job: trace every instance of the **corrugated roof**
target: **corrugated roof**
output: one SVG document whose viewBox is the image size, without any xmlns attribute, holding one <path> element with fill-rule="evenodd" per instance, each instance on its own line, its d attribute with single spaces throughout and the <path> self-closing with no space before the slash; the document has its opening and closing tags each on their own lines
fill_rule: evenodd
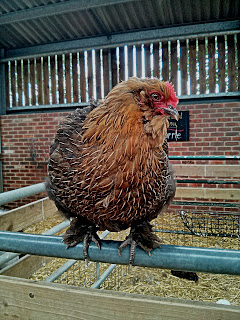
<svg viewBox="0 0 240 320">
<path fill-rule="evenodd" d="M 239 0 L 138 0 L 61 0 L 1 0 L 0 5 L 0 48 L 12 49 L 57 42 L 97 36 L 104 36 L 131 31 L 151 29 L 151 28 L 220 21 L 233 20 L 239 19 L 240 13 L 240 9 Z"/>
</svg>

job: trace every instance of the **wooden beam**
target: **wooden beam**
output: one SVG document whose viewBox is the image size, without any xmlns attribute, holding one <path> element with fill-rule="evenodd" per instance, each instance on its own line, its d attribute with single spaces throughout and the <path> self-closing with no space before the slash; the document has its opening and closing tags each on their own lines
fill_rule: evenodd
<svg viewBox="0 0 240 320">
<path fill-rule="evenodd" d="M 1 230 L 10 231 L 20 231 L 29 226 L 35 223 L 37 223 L 45 219 L 54 215 L 58 211 L 53 201 L 52 201 L 47 198 L 46 199 L 42 199 L 34 202 L 29 205 L 25 205 L 21 207 L 12 210 L 0 215 L 0 222 Z"/>
<path fill-rule="evenodd" d="M 175 175 L 178 176 L 184 177 L 191 176 L 204 178 L 207 177 L 212 177 L 231 178 L 238 178 L 239 176 L 239 166 L 237 165 L 228 165 L 230 166 L 222 165 L 180 165 L 174 164 L 173 167 L 174 167 Z"/>
<path fill-rule="evenodd" d="M 205 319 L 207 314 L 209 319 L 214 320 L 221 319 L 238 320 L 240 316 L 240 308 L 236 306 L 228 306 L 211 303 L 148 296 L 94 289 L 90 289 L 51 283 L 43 283 L 4 276 L 0 276 L 0 301 L 2 301 L 0 312 L 1 319 L 33 319 L 38 320 L 47 319 L 56 320 L 75 319 L 90 320 L 103 319 L 108 320 L 113 319 L 113 314 L 115 320 L 130 319 L 152 320 L 154 319 L 169 320 L 173 319 L 186 320 L 194 320 Z"/>
</svg>

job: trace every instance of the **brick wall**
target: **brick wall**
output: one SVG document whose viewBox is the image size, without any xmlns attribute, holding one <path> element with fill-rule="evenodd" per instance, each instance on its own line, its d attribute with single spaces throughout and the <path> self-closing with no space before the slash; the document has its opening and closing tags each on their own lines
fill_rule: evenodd
<svg viewBox="0 0 240 320">
<path fill-rule="evenodd" d="M 68 112 L 57 112 L 53 113 L 39 113 L 19 115 L 7 115 L 1 116 L 2 157 L 3 169 L 3 183 L 4 191 L 6 191 L 41 182 L 43 182 L 46 176 L 46 164 L 48 153 L 49 145 L 55 134 L 59 123 L 67 116 Z M 170 142 L 170 155 L 239 155 L 239 125 L 240 103 L 232 102 L 231 103 L 217 104 L 181 105 L 177 108 L 180 110 L 189 110 L 190 116 L 190 141 L 186 142 Z M 191 161 L 187 160 L 180 163 L 189 164 L 208 163 L 213 164 L 225 164 L 225 161 Z M 234 160 L 226 164 L 239 164 L 239 161 Z M 16 202 L 18 205 L 26 202 L 26 200 Z M 36 197 L 30 197 L 27 201 L 36 199 Z M 179 160 L 172 163 L 178 164 Z"/>
</svg>

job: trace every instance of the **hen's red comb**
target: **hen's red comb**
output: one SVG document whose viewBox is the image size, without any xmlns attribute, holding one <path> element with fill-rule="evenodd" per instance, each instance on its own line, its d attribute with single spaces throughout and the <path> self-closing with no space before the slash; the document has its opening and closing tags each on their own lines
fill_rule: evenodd
<svg viewBox="0 0 240 320">
<path fill-rule="evenodd" d="M 168 104 L 169 104 L 176 108 L 177 105 L 179 101 L 178 97 L 177 97 L 175 92 L 174 90 L 174 86 L 171 82 L 170 84 L 167 80 L 166 85 L 169 87 L 170 91 L 170 97 L 168 101 L 167 100 Z"/>
</svg>

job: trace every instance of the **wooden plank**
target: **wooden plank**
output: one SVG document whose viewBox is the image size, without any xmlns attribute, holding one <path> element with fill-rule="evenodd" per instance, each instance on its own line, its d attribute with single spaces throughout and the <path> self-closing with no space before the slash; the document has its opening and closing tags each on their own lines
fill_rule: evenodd
<svg viewBox="0 0 240 320">
<path fill-rule="evenodd" d="M 110 88 L 109 87 L 109 49 L 103 49 L 102 53 L 103 55 L 103 72 L 104 88 L 104 95 L 105 97 L 108 93 Z"/>
<path fill-rule="evenodd" d="M 80 90 L 81 98 L 81 102 L 86 102 L 86 87 L 85 70 L 85 65 L 84 52 L 80 52 L 79 54 L 80 68 Z"/>
<path fill-rule="evenodd" d="M 36 63 L 37 79 L 38 95 L 38 104 L 41 105 L 43 104 L 43 99 L 42 82 L 42 71 L 41 58 L 36 58 Z"/>
<path fill-rule="evenodd" d="M 87 54 L 88 58 L 88 93 L 89 99 L 92 99 L 94 95 L 93 90 L 93 60 L 92 53 L 93 55 L 92 51 L 88 51 L 88 56 Z"/>
<path fill-rule="evenodd" d="M 6 62 L 5 65 L 5 95 L 6 107 L 9 107 L 10 106 L 9 93 L 9 81 L 10 83 L 9 74 L 9 62 Z"/>
<path fill-rule="evenodd" d="M 211 303 L 149 296 L 95 289 L 82 288 L 60 284 L 41 282 L 35 282 L 30 280 L 10 277 L 6 276 L 0 276 L 0 300 L 2 303 L 0 311 L 0 315 L 2 319 L 13 319 L 18 318 L 19 320 L 28 319 L 40 320 L 44 319 L 59 320 L 71 319 L 92 320 L 102 319 L 109 320 L 113 319 L 113 314 L 115 320 L 129 319 L 154 320 L 170 320 L 174 319 L 185 320 L 196 320 L 208 318 L 212 320 L 238 320 L 240 316 L 240 308 L 236 306 L 219 305 L 215 303 Z"/>
<path fill-rule="evenodd" d="M 43 57 L 43 69 L 44 85 L 44 104 L 49 104 L 49 70 L 48 61 L 48 57 L 46 56 L 47 57 Z"/>
<path fill-rule="evenodd" d="M 123 81 L 124 79 L 125 81 L 125 62 L 124 51 L 124 47 L 120 47 L 119 50 L 119 62 L 120 60 L 119 69 L 119 82 Z"/>
<path fill-rule="evenodd" d="M 201 188 L 195 187 L 197 188 L 183 187 L 177 187 L 176 194 L 176 198 L 188 198 L 195 199 L 193 198 L 200 199 L 223 200 L 240 200 L 240 194 L 239 189 L 213 188 Z"/>
<path fill-rule="evenodd" d="M 153 61 L 154 67 L 153 72 L 153 76 L 159 79 L 160 75 L 160 64 L 159 47 L 159 42 L 155 42 L 157 43 L 153 43 Z"/>
<path fill-rule="evenodd" d="M 138 77 L 141 77 L 142 75 L 142 47 L 143 46 L 139 45 L 137 46 L 136 47 L 136 56 L 137 68 L 136 70 L 138 71 L 136 72 Z"/>
<path fill-rule="evenodd" d="M 64 96 L 63 79 L 63 60 L 62 55 L 58 55 L 57 57 L 58 69 L 58 85 L 59 99 L 59 103 L 64 103 Z"/>
<path fill-rule="evenodd" d="M 10 64 L 11 62 L 11 72 L 10 70 L 11 74 L 11 85 L 12 101 L 12 107 L 15 107 L 16 105 L 16 78 L 15 73 L 16 75 L 15 70 L 15 61 L 11 61 Z"/>
<path fill-rule="evenodd" d="M 181 40 L 180 43 L 180 62 L 181 80 L 181 95 L 186 95 L 187 93 L 187 78 L 188 80 L 187 71 L 187 45 L 186 40 Z"/>
<path fill-rule="evenodd" d="M 36 82 L 35 77 L 35 61 L 34 59 L 30 59 L 30 75 L 31 91 L 31 105 L 35 106 L 36 104 L 36 90 L 35 86 Z"/>
<path fill-rule="evenodd" d="M 150 44 L 146 44 L 144 45 L 145 53 L 145 76 L 150 78 L 151 76 L 151 71 L 150 56 Z"/>
<path fill-rule="evenodd" d="M 206 93 L 206 55 L 205 42 L 205 38 L 199 38 L 198 41 L 198 46 L 199 50 L 198 54 L 199 66 L 199 71 L 200 75 L 199 79 L 200 85 L 200 94 L 205 93 Z"/>
<path fill-rule="evenodd" d="M 6 231 L 20 231 L 29 226 L 33 224 L 41 221 L 56 214 L 57 210 L 56 206 L 55 206 L 54 202 L 48 199 L 44 199 L 33 202 L 29 205 L 25 205 L 21 207 L 14 209 L 0 215 L 0 222 L 1 230 Z"/>
<path fill-rule="evenodd" d="M 25 105 L 28 106 L 29 104 L 29 74 L 28 65 L 28 61 L 29 60 L 25 59 L 23 61 L 23 75 L 24 87 L 24 91 Z"/>
<path fill-rule="evenodd" d="M 78 82 L 78 68 L 77 53 L 73 53 L 72 56 L 72 71 L 73 89 L 73 101 L 74 103 L 79 102 Z"/>
<path fill-rule="evenodd" d="M 221 92 L 225 92 L 226 85 L 225 82 L 225 41 L 224 36 L 219 36 L 217 37 L 218 49 L 218 77 L 219 91 Z"/>
<path fill-rule="evenodd" d="M 25 256 L 21 258 L 16 262 L 0 270 L 0 275 L 4 275 L 14 277 L 18 277 L 27 279 L 31 276 L 41 268 L 45 266 L 48 262 L 52 261 L 55 258 L 49 257 L 37 256 L 25 255 Z"/>
<path fill-rule="evenodd" d="M 171 41 L 171 79 L 170 79 L 173 84 L 175 88 L 175 91 L 178 92 L 178 83 L 177 79 L 178 65 L 177 48 L 177 41 Z"/>
<path fill-rule="evenodd" d="M 174 164 L 174 169 L 176 177 L 199 177 L 204 179 L 207 177 L 213 177 L 216 179 L 227 178 L 231 179 L 232 178 L 239 178 L 240 175 L 239 170 L 239 166 L 237 165 L 194 165 L 196 164 L 191 165 L 187 164 L 188 165 L 182 164 Z"/>
<path fill-rule="evenodd" d="M 229 78 L 228 90 L 229 92 L 233 92 L 236 91 L 236 81 L 235 62 L 235 49 L 234 40 L 234 36 L 233 34 L 227 36 L 228 54 L 228 80 Z"/>
<path fill-rule="evenodd" d="M 168 42 L 166 41 L 167 42 L 162 42 L 162 76 L 164 81 L 170 80 L 169 79 L 169 55 L 168 46 Z"/>
<path fill-rule="evenodd" d="M 55 56 L 50 56 L 50 65 L 51 81 L 51 92 L 52 100 L 52 104 L 57 104 L 56 86 L 56 65 Z"/>
<path fill-rule="evenodd" d="M 18 106 L 22 106 L 23 105 L 22 98 L 23 91 L 22 90 L 22 71 L 21 60 L 18 60 L 17 63 L 17 81 L 18 97 Z"/>
<path fill-rule="evenodd" d="M 189 63 L 190 81 L 190 94 L 195 94 L 197 93 L 197 89 L 196 72 L 196 39 L 189 39 Z"/>
<path fill-rule="evenodd" d="M 215 51 L 215 37 L 209 37 L 208 40 L 208 50 L 209 68 L 209 92 L 211 93 L 215 93 L 216 89 L 216 70 Z"/>
<path fill-rule="evenodd" d="M 97 99 L 101 99 L 101 71 L 100 54 L 100 50 L 96 50 L 95 53 L 95 58 L 96 74 L 96 95 Z"/>
<path fill-rule="evenodd" d="M 70 65 L 70 54 L 65 54 L 65 71 L 66 87 L 66 97 L 67 103 L 71 103 L 71 82 Z"/>
<path fill-rule="evenodd" d="M 111 50 L 110 48 L 111 58 L 111 65 L 112 81 L 112 89 L 117 83 L 117 61 L 116 48 L 112 48 Z"/>
<path fill-rule="evenodd" d="M 128 77 L 132 77 L 133 75 L 133 48 L 132 46 L 128 46 Z"/>
</svg>

